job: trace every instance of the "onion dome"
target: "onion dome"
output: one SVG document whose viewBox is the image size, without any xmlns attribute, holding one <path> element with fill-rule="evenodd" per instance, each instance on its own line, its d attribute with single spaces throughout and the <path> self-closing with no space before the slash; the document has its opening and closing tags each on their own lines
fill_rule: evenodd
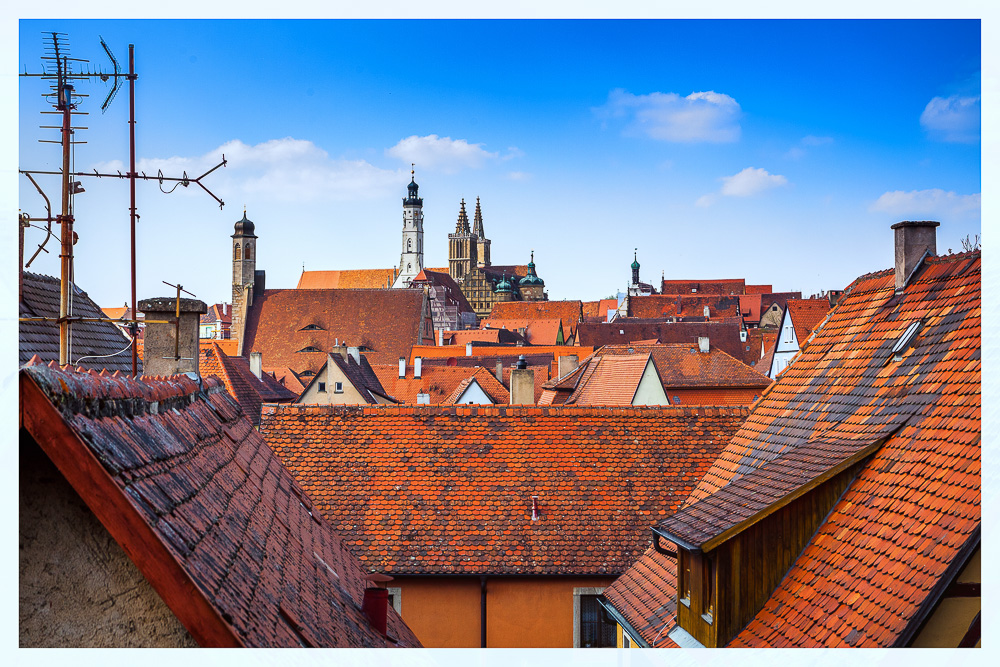
<svg viewBox="0 0 1000 667">
<path fill-rule="evenodd" d="M 495 291 L 497 293 L 508 293 L 512 292 L 512 288 L 511 283 L 507 280 L 505 274 L 497 285 Z"/>
<path fill-rule="evenodd" d="M 637 270 L 641 267 L 637 260 L 637 252 L 636 250 L 635 258 L 632 264 L 631 265 L 631 269 L 633 270 Z"/>
<path fill-rule="evenodd" d="M 531 260 L 527 266 L 528 275 L 521 279 L 518 284 L 522 286 L 531 286 L 535 285 L 540 286 L 544 286 L 544 281 L 536 275 L 535 266 L 533 259 L 533 250 L 531 256 Z"/>
<path fill-rule="evenodd" d="M 257 238 L 254 233 L 255 229 L 254 223 L 247 218 L 246 214 L 246 210 L 244 210 L 243 218 L 235 223 L 234 230 L 234 238 L 238 236 L 245 237 Z"/>
</svg>

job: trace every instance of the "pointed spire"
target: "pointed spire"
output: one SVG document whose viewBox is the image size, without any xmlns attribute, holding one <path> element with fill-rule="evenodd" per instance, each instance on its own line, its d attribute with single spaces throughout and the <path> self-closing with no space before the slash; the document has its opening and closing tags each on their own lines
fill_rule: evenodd
<svg viewBox="0 0 1000 667">
<path fill-rule="evenodd" d="M 465 206 L 464 198 L 462 198 L 460 206 L 460 210 L 456 226 L 456 234 L 470 234 L 470 229 L 469 222 Z"/>
<path fill-rule="evenodd" d="M 476 206 L 474 214 L 474 223 L 472 232 L 481 239 L 485 238 L 480 202 L 480 198 L 477 196 Z"/>
</svg>

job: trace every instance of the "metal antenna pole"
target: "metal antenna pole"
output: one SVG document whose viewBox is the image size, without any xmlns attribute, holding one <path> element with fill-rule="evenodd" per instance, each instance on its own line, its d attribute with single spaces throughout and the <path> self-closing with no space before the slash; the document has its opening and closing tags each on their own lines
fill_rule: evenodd
<svg viewBox="0 0 1000 667">
<path fill-rule="evenodd" d="M 134 44 L 129 44 L 129 79 L 130 115 L 129 122 L 130 144 L 130 160 L 129 173 L 130 195 L 131 269 L 131 305 L 132 319 L 137 319 L 136 284 L 136 208 L 135 189 L 136 177 L 135 154 L 135 126 L 134 85 L 135 81 Z M 132 377 L 137 377 L 137 356 L 136 341 L 138 337 L 138 325 L 134 322 L 130 328 L 133 343 L 131 347 L 132 371 Z"/>
<path fill-rule="evenodd" d="M 62 63 L 56 62 L 60 73 L 57 88 L 59 107 L 63 114 L 62 131 L 62 152 L 61 213 L 58 220 L 61 225 L 61 245 L 60 318 L 59 322 L 60 332 L 60 366 L 68 365 L 69 361 L 69 336 L 70 332 L 69 311 L 69 285 L 72 278 L 73 228 L 70 207 L 70 184 L 71 116 L 73 87 L 66 78 L 68 63 L 64 56 Z"/>
</svg>

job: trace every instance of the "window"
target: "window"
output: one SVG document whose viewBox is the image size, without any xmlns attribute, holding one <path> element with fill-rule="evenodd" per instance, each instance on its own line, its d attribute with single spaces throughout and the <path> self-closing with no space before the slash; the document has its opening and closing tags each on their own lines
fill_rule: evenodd
<svg viewBox="0 0 1000 667">
<path fill-rule="evenodd" d="M 325 330 L 323 328 L 316 324 L 310 324 L 299 330 L 302 331 Z"/>
<path fill-rule="evenodd" d="M 324 382 L 319 382 L 318 385 L 318 392 L 326 393 L 326 383 Z"/>
<path fill-rule="evenodd" d="M 631 639 L 629 635 L 623 630 L 622 635 L 622 644 L 623 644 L 622 648 L 631 648 Z"/>
<path fill-rule="evenodd" d="M 234 260 L 240 260 L 241 258 L 241 245 L 237 242 L 234 247 Z"/>
<path fill-rule="evenodd" d="M 245 246 L 244 258 L 247 260 L 251 260 L 252 258 L 253 251 L 250 243 L 248 242 Z"/>
<path fill-rule="evenodd" d="M 314 346 L 307 346 L 307 347 L 300 349 L 299 352 L 320 352 L 322 351 L 318 348 Z"/>
<path fill-rule="evenodd" d="M 343 393 L 343 383 L 338 381 L 334 383 L 334 393 Z"/>
<path fill-rule="evenodd" d="M 609 647 L 616 647 L 617 643 L 616 630 L 617 626 L 607 616 L 597 599 L 604 588 L 573 588 L 574 602 L 574 647 L 592 648 Z"/>
<path fill-rule="evenodd" d="M 412 251 L 412 239 L 407 239 L 407 250 L 408 252 Z"/>
<path fill-rule="evenodd" d="M 702 559 L 702 603 L 703 611 L 701 618 L 711 625 L 713 621 L 714 611 L 713 597 L 714 591 L 714 583 L 712 563 L 712 559 L 706 555 Z"/>
</svg>

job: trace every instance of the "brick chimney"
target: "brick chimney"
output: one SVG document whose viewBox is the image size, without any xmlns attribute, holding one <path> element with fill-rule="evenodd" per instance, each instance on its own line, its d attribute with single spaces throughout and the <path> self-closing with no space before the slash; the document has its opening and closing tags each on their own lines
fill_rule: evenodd
<svg viewBox="0 0 1000 667">
<path fill-rule="evenodd" d="M 936 229 L 941 223 L 934 221 L 902 221 L 890 226 L 894 231 L 895 269 L 895 292 L 900 293 L 904 288 L 908 280 L 920 263 L 925 253 L 928 252 L 932 255 L 936 255 Z"/>
<path fill-rule="evenodd" d="M 527 368 L 527 363 L 523 355 L 520 355 L 516 367 L 512 370 L 510 378 L 510 401 L 512 405 L 534 405 L 534 371 Z"/>
<path fill-rule="evenodd" d="M 190 372 L 199 373 L 199 329 L 200 315 L 208 313 L 207 304 L 200 300 L 183 298 L 179 299 L 180 323 L 179 329 L 174 322 L 179 301 L 173 297 L 161 297 L 143 300 L 138 303 L 138 309 L 144 313 L 146 323 L 144 335 L 143 366 L 143 374 L 147 376 L 167 376 Z M 168 320 L 172 323 L 153 323 Z"/>
</svg>

